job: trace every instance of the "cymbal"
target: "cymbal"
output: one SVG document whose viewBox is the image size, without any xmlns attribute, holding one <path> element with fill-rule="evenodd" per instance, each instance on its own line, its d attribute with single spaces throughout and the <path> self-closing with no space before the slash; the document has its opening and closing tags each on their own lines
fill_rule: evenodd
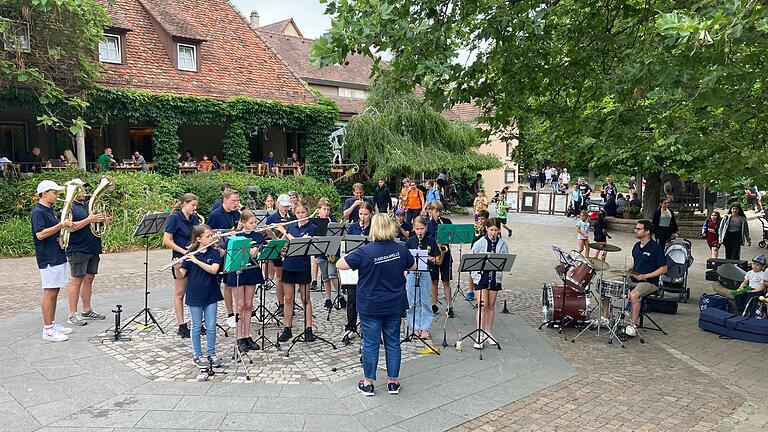
<svg viewBox="0 0 768 432">
<path fill-rule="evenodd" d="M 600 271 L 604 271 L 610 269 L 610 265 L 606 262 L 598 258 L 589 257 L 588 259 L 590 263 L 590 264 L 595 270 Z"/>
<path fill-rule="evenodd" d="M 624 277 L 631 276 L 637 276 L 639 273 L 621 269 L 617 269 L 613 270 L 609 270 L 609 273 L 619 276 L 626 276 Z"/>
<path fill-rule="evenodd" d="M 618 252 L 622 250 L 620 247 L 614 245 L 608 244 L 596 243 L 594 242 L 589 244 L 590 248 L 591 248 L 608 252 Z"/>
</svg>

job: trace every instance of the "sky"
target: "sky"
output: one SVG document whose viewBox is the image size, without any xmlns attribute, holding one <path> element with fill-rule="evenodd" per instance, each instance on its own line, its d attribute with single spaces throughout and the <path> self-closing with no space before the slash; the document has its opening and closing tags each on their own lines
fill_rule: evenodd
<svg viewBox="0 0 768 432">
<path fill-rule="evenodd" d="M 319 38 L 330 26 L 330 17 L 324 15 L 325 5 L 321 5 L 318 0 L 230 0 L 248 20 L 252 10 L 256 10 L 260 17 L 261 26 L 289 18 L 293 18 L 303 35 L 309 38 Z"/>
</svg>

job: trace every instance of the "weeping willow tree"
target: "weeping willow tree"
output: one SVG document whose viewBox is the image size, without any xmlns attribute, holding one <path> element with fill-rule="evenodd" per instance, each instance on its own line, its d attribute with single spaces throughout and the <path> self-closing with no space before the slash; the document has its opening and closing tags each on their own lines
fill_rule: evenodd
<svg viewBox="0 0 768 432">
<path fill-rule="evenodd" d="M 412 174 L 446 169 L 456 175 L 463 173 L 473 174 L 478 171 L 501 168 L 503 162 L 495 155 L 478 153 L 478 148 L 488 140 L 482 132 L 465 122 L 448 120 L 422 100 L 413 94 L 399 94 L 376 88 L 366 102 L 366 110 L 350 119 L 345 136 L 345 155 L 352 160 L 366 158 L 373 177 L 385 177 L 400 174 Z"/>
</svg>

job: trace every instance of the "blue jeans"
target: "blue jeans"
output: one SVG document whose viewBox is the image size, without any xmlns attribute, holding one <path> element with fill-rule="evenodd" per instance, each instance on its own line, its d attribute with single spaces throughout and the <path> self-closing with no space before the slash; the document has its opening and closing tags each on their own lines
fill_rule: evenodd
<svg viewBox="0 0 768 432">
<path fill-rule="evenodd" d="M 207 350 L 207 355 L 215 354 L 216 334 L 216 325 L 217 303 L 212 303 L 204 307 L 200 306 L 189 306 L 192 326 L 190 332 L 190 336 L 195 356 L 201 356 L 201 332 L 203 317 L 205 317 Z"/>
<path fill-rule="evenodd" d="M 558 181 L 552 181 L 553 194 L 554 193 L 558 193 Z"/>
<path fill-rule="evenodd" d="M 362 360 L 364 375 L 365 378 L 371 381 L 375 381 L 379 355 L 379 349 L 382 336 L 384 341 L 387 375 L 389 379 L 397 379 L 399 375 L 399 371 L 401 362 L 401 349 L 399 341 L 401 314 L 385 316 L 369 316 L 360 314 L 360 320 L 362 331 Z"/>
<path fill-rule="evenodd" d="M 415 297 L 416 293 L 416 272 L 409 272 L 407 275 L 407 292 L 409 308 L 407 312 L 407 328 L 414 327 L 410 330 L 431 330 L 433 321 L 433 314 L 431 308 L 431 277 L 428 271 L 419 272 L 419 277 L 418 298 Z M 416 314 L 415 325 L 414 322 L 414 310 Z"/>
</svg>

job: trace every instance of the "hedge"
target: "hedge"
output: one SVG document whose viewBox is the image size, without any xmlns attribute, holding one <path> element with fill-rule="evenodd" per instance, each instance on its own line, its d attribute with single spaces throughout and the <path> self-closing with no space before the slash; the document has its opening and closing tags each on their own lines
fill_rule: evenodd
<svg viewBox="0 0 768 432">
<path fill-rule="evenodd" d="M 304 203 L 312 207 L 320 197 L 328 197 L 333 205 L 333 213 L 340 214 L 341 205 L 339 195 L 333 186 L 305 177 L 260 177 L 244 173 L 226 172 L 197 174 L 190 176 L 173 176 L 169 177 L 148 173 L 109 173 L 116 185 L 115 190 L 104 195 L 105 200 L 114 218 L 103 240 L 105 252 L 115 252 L 136 249 L 144 244 L 144 240 L 133 239 L 132 233 L 137 223 L 146 212 L 169 210 L 183 193 L 190 192 L 199 196 L 198 212 L 205 216 L 209 213 L 212 203 L 220 197 L 220 187 L 222 183 L 230 183 L 243 195 L 247 186 L 259 186 L 260 192 L 258 199 L 260 207 L 266 194 L 278 195 L 295 189 Z M 9 257 L 29 256 L 34 254 L 29 215 L 36 202 L 35 189 L 40 180 L 49 179 L 62 183 L 73 178 L 79 178 L 89 183 L 88 194 L 94 189 L 99 181 L 100 175 L 79 170 L 61 170 L 34 176 L 23 180 L 0 182 L 0 256 Z M 150 236 L 150 247 L 157 248 L 162 246 L 160 235 Z M 240 198 L 243 205 L 247 202 L 244 195 Z M 58 214 L 61 207 L 60 203 L 55 208 Z"/>
</svg>

